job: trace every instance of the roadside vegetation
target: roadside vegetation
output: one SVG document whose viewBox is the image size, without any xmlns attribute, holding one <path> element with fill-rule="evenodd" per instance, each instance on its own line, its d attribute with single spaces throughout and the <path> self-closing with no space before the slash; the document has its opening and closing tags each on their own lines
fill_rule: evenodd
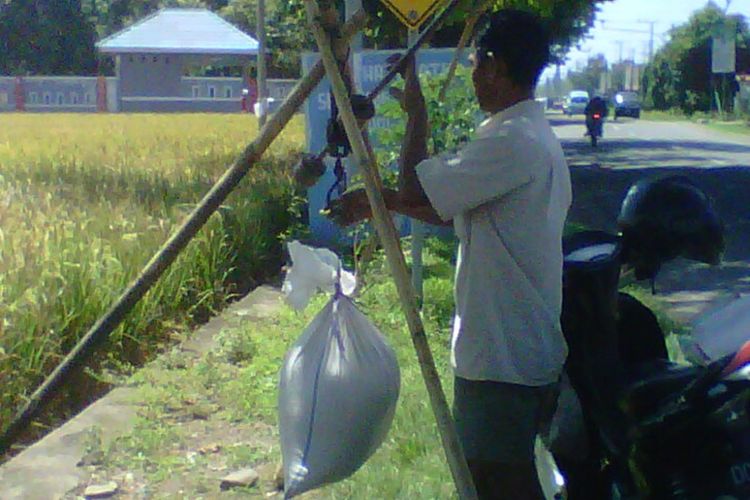
<svg viewBox="0 0 750 500">
<path fill-rule="evenodd" d="M 0 430 L 4 429 L 15 409 L 28 396 L 94 322 L 105 312 L 258 130 L 255 118 L 248 115 L 10 115 L 5 115 L 0 133 L 0 384 Z M 296 119 L 238 189 L 98 352 L 88 368 L 90 374 L 81 373 L 61 391 L 52 407 L 61 419 L 100 393 L 97 379 L 102 370 L 126 371 L 153 357 L 173 334 L 204 320 L 236 294 L 279 272 L 281 259 L 279 234 L 287 230 L 294 221 L 292 185 L 288 173 L 303 142 L 302 120 Z"/>
<path fill-rule="evenodd" d="M 278 373 L 284 354 L 329 298 L 320 294 L 301 314 L 284 305 L 268 317 L 246 320 L 240 315 L 227 319 L 231 325 L 216 336 L 214 345 L 201 357 L 193 358 L 176 348 L 123 383 L 134 389 L 133 399 L 139 403 L 139 416 L 134 431 L 100 447 L 102 461 L 90 469 L 98 481 L 119 480 L 124 493 L 147 492 L 151 498 L 213 498 L 218 495 L 221 478 L 233 470 L 252 466 L 261 476 L 256 486 L 223 492 L 221 498 L 258 498 L 272 496 L 277 491 L 280 454 L 276 417 Z M 362 310 L 384 334 L 396 352 L 402 374 L 402 388 L 393 426 L 384 444 L 364 466 L 349 479 L 302 496 L 317 499 L 363 498 L 416 499 L 455 499 L 454 488 L 399 301 L 382 253 L 376 253 L 365 274 L 357 278 L 365 284 L 356 300 Z M 452 378 L 449 359 L 455 241 L 435 238 L 427 239 L 424 260 L 425 271 L 423 319 L 447 397 L 452 401 Z M 678 324 L 663 321 L 671 350 L 677 346 L 675 333 L 682 333 Z M 633 284 L 627 291 L 649 300 L 647 290 Z M 404 242 L 407 257 L 409 253 L 408 239 Z"/>
<path fill-rule="evenodd" d="M 671 109 L 666 111 L 656 110 L 643 110 L 641 117 L 643 120 L 672 122 L 677 121 L 685 121 L 704 125 L 716 131 L 726 132 L 735 134 L 750 135 L 750 117 L 742 114 L 736 115 L 726 116 L 722 120 L 716 113 L 710 114 L 711 113 L 698 112 L 688 115 L 678 109 Z"/>
<path fill-rule="evenodd" d="M 280 461 L 276 415 L 278 373 L 285 353 L 329 298 L 320 294 L 301 314 L 284 305 L 270 316 L 246 321 L 239 315 L 215 339 L 214 346 L 200 358 L 195 359 L 176 348 L 123 383 L 135 389 L 133 400 L 139 404 L 139 417 L 133 432 L 101 447 L 103 460 L 91 471 L 102 480 L 119 480 L 131 473 L 129 484 L 120 483 L 124 492 L 147 491 L 154 498 L 212 498 L 219 494 L 219 479 L 234 469 L 252 466 L 260 473 L 259 486 L 225 493 L 227 498 L 261 497 L 273 491 L 276 468 Z M 363 311 L 383 333 L 397 353 L 402 379 L 401 395 L 393 426 L 383 446 L 351 479 L 309 494 L 307 498 L 452 498 L 454 490 L 417 362 L 395 288 L 382 253 L 378 252 L 370 264 L 357 302 Z M 428 239 L 425 255 L 425 326 L 447 394 L 452 394 L 449 360 L 450 321 L 453 309 L 452 288 L 454 241 Z"/>
</svg>

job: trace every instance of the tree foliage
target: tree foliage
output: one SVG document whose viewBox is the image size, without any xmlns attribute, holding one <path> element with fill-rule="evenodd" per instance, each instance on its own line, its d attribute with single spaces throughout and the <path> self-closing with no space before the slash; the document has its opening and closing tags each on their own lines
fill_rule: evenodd
<svg viewBox="0 0 750 500">
<path fill-rule="evenodd" d="M 590 95 L 595 95 L 600 87 L 601 75 L 608 71 L 608 64 L 606 59 L 603 54 L 599 54 L 589 58 L 585 67 L 579 71 L 569 71 L 567 77 L 571 89 L 582 90 L 588 91 Z"/>
<path fill-rule="evenodd" d="M 96 71 L 95 40 L 112 34 L 161 7 L 204 7 L 218 13 L 251 35 L 256 33 L 256 0 L 0 0 L 0 73 L 88 74 Z M 299 77 L 301 53 L 316 48 L 307 26 L 303 0 L 266 0 L 267 40 L 272 56 L 269 72 L 271 76 Z M 561 61 L 568 48 L 579 40 L 592 24 L 597 5 L 607 0 L 493 0 L 491 10 L 509 7 L 538 11 L 548 23 L 555 41 L 555 57 Z M 408 32 L 378 0 L 363 0 L 364 7 L 372 13 L 372 21 L 364 33 L 365 48 L 389 49 L 405 47 Z M 454 46 L 459 38 L 467 17 L 476 8 L 479 0 L 464 0 L 453 16 L 434 36 L 432 44 L 437 47 Z M 344 0 L 337 0 L 343 10 Z"/>
<path fill-rule="evenodd" d="M 95 35 L 94 27 L 82 11 L 81 0 L 13 0 L 9 2 L 0 2 L 0 74 L 38 74 L 42 73 L 62 75 L 77 74 L 93 74 L 96 70 L 96 56 L 94 44 Z"/>
<path fill-rule="evenodd" d="M 430 128 L 429 146 L 431 151 L 442 152 L 456 149 L 471 138 L 481 112 L 474 94 L 469 68 L 459 66 L 444 99 L 439 99 L 440 92 L 445 82 L 445 75 L 420 74 L 420 80 L 428 112 Z M 378 158 L 380 165 L 389 165 L 397 161 L 400 155 L 399 150 L 404 138 L 406 122 L 404 113 L 395 99 L 389 99 L 378 108 L 381 114 L 392 121 L 392 126 L 375 130 Z M 403 88 L 403 81 L 396 86 Z"/>
<path fill-rule="evenodd" d="M 653 60 L 644 71 L 642 86 L 644 90 L 646 103 L 658 109 L 680 108 L 687 113 L 710 110 L 713 97 L 713 88 L 718 89 L 725 97 L 725 101 L 731 103 L 731 92 L 727 92 L 727 82 L 734 81 L 734 75 L 722 76 L 714 76 L 711 72 L 712 37 L 728 25 L 736 32 L 737 59 L 737 71 L 750 71 L 750 33 L 744 16 L 729 16 L 713 2 L 709 2 L 704 8 L 694 13 L 687 23 L 674 28 L 669 32 L 670 40 L 655 55 Z"/>
</svg>

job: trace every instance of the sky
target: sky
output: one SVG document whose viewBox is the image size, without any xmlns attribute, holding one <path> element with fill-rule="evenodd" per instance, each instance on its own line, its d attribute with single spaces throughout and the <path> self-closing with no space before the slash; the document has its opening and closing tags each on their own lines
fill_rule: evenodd
<svg viewBox="0 0 750 500">
<path fill-rule="evenodd" d="M 569 69 L 585 65 L 588 58 L 602 52 L 610 63 L 625 59 L 633 59 L 637 62 L 646 62 L 648 58 L 648 51 L 650 35 L 650 22 L 654 21 L 654 52 L 668 40 L 667 32 L 671 27 L 685 23 L 693 12 L 707 5 L 707 0 L 614 0 L 601 5 L 596 17 L 595 25 L 589 32 L 588 36 L 580 42 L 580 49 L 572 49 L 568 54 L 568 60 L 563 68 L 563 74 Z M 731 0 L 728 13 L 741 13 L 750 19 L 750 0 Z M 726 0 L 714 0 L 721 9 L 726 8 Z M 553 69 L 548 69 L 541 81 L 548 75 L 553 74 Z"/>
</svg>

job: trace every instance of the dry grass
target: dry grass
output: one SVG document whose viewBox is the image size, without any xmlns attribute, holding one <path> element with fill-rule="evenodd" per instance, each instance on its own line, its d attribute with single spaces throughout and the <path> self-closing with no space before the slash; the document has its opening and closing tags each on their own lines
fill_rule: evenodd
<svg viewBox="0 0 750 500">
<path fill-rule="evenodd" d="M 12 412 L 119 295 L 257 131 L 257 121 L 249 115 L 156 115 L 4 114 L 0 135 L 0 431 L 7 425 Z M 293 196 L 288 171 L 303 141 L 302 122 L 296 119 L 260 163 L 133 312 L 96 356 L 95 369 L 127 366 L 147 359 L 173 332 L 202 319 L 227 300 L 237 287 L 278 272 L 280 250 L 278 237 L 293 221 L 289 207 Z M 83 400 L 93 397 L 90 376 L 63 391 L 62 399 Z"/>
</svg>

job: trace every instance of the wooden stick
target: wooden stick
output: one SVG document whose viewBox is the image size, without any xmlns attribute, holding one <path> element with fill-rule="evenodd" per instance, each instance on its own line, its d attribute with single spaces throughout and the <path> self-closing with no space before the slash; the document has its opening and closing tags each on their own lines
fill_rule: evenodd
<svg viewBox="0 0 750 500">
<path fill-rule="evenodd" d="M 477 495 L 453 423 L 451 415 L 434 362 L 417 306 L 417 301 L 400 245 L 398 235 L 379 187 L 377 165 L 372 162 L 365 142 L 354 115 L 344 82 L 335 59 L 330 38 L 321 24 L 321 13 L 315 0 L 305 0 L 310 25 L 318 45 L 339 111 L 356 159 L 362 170 L 367 195 L 372 208 L 374 222 L 384 248 L 406 318 L 442 441 L 458 494 L 461 499 L 476 499 Z"/>
<path fill-rule="evenodd" d="M 458 43 L 454 56 L 449 67 L 447 75 L 439 94 L 438 101 L 442 103 L 445 99 L 449 88 L 456 71 L 459 59 L 472 34 L 477 23 L 481 17 L 490 6 L 492 0 L 483 0 L 480 4 L 478 8 L 467 21 Z"/>
<path fill-rule="evenodd" d="M 258 137 L 246 147 L 241 155 L 204 197 L 187 219 L 148 263 L 140 274 L 104 316 L 100 318 L 32 395 L 0 437 L 0 455 L 4 454 L 36 415 L 41 405 L 50 397 L 72 369 L 82 364 L 98 345 L 106 339 L 171 264 L 238 184 L 289 122 L 297 110 L 322 79 L 325 73 L 323 64 L 319 61 L 295 87 L 278 110 L 260 131 Z M 342 29 L 342 37 L 349 39 L 366 25 L 367 15 L 359 10 Z"/>
<path fill-rule="evenodd" d="M 450 0 L 450 3 L 433 20 L 401 57 L 389 70 L 377 85 L 372 89 L 368 95 L 369 99 L 373 101 L 401 71 L 411 56 L 413 56 L 432 36 L 452 12 L 456 9 L 461 0 Z"/>
</svg>

